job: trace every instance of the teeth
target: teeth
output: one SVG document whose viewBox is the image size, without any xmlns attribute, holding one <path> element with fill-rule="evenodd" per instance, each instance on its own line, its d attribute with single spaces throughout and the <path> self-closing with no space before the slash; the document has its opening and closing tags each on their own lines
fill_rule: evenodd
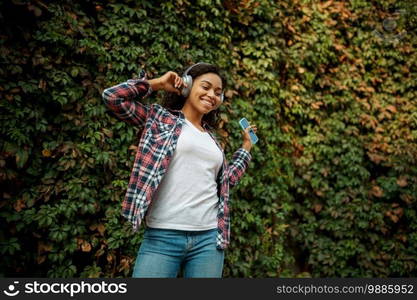
<svg viewBox="0 0 417 300">
<path fill-rule="evenodd" d="M 214 106 L 213 105 L 210 101 L 204 100 L 201 101 L 204 102 L 210 105 L 210 106 Z"/>
</svg>

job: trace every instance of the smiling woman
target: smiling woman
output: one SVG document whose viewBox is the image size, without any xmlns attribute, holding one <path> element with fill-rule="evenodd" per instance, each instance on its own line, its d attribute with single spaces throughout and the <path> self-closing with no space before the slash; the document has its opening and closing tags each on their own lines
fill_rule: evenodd
<svg viewBox="0 0 417 300">
<path fill-rule="evenodd" d="M 217 110 L 223 102 L 225 81 L 216 66 L 204 63 L 198 63 L 187 68 L 182 77 L 171 71 L 156 79 L 147 80 L 145 75 L 139 79 L 133 79 L 105 90 L 103 96 L 106 105 L 121 119 L 132 124 L 143 126 L 144 130 L 137 152 L 127 192 L 123 205 L 123 215 L 133 223 L 136 230 L 144 219 L 147 226 L 138 254 L 132 277 L 176 277 L 181 270 L 185 277 L 222 277 L 224 251 L 230 243 L 229 188 L 235 186 L 244 173 L 251 159 L 250 151 L 252 147 L 248 131 L 251 127 L 255 132 L 257 127 L 251 126 L 244 131 L 242 147 L 235 152 L 231 161 L 227 163 L 222 149 L 212 132 L 216 125 Z M 155 104 L 147 106 L 135 100 L 149 95 L 156 90 L 164 90 L 168 93 L 162 106 Z"/>
</svg>

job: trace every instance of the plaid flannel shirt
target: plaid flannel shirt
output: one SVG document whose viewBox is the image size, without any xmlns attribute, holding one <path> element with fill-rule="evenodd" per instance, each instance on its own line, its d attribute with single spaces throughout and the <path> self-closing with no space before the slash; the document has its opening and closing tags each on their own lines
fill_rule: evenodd
<svg viewBox="0 0 417 300">
<path fill-rule="evenodd" d="M 185 119 L 184 114 L 180 111 L 166 109 L 157 104 L 145 105 L 136 100 L 148 96 L 151 92 L 151 88 L 145 77 L 138 79 L 132 79 L 104 90 L 102 96 L 107 107 L 114 112 L 118 118 L 131 124 L 143 127 L 142 135 L 140 140 L 127 190 L 122 206 L 122 215 L 132 222 L 134 231 L 138 229 L 145 216 L 154 194 L 166 171 L 174 153 Z M 219 201 L 217 217 L 218 221 L 217 229 L 218 231 L 216 245 L 218 249 L 226 249 L 230 241 L 229 189 L 237 184 L 251 160 L 251 155 L 247 150 L 240 148 L 234 153 L 230 163 L 227 163 L 224 153 L 218 142 L 211 132 L 207 124 L 203 125 L 224 155 L 221 169 L 217 177 L 217 181 Z"/>
</svg>

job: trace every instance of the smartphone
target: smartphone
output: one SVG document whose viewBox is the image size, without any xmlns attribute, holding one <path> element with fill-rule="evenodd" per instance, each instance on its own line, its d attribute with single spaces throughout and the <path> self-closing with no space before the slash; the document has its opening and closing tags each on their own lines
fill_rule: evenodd
<svg viewBox="0 0 417 300">
<path fill-rule="evenodd" d="M 258 141 L 259 140 L 257 136 L 251 128 L 249 131 L 250 139 L 251 137 L 251 142 L 252 144 L 256 144 Z M 246 118 L 242 118 L 239 122 L 239 123 L 243 130 L 250 126 L 250 125 L 247 119 Z"/>
</svg>

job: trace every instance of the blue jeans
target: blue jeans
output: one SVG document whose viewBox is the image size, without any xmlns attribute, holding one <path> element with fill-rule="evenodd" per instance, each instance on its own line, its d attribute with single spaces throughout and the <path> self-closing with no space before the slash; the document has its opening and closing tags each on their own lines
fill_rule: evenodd
<svg viewBox="0 0 417 300">
<path fill-rule="evenodd" d="M 142 243 L 139 249 L 133 272 L 132 277 L 143 278 L 162 278 L 177 277 L 181 269 L 183 277 L 188 278 L 202 277 L 211 278 L 221 278 L 223 269 L 224 255 L 224 251 L 216 248 L 216 243 L 217 229 L 201 231 L 185 231 L 179 230 L 157 229 L 148 227 L 145 231 Z"/>
</svg>

